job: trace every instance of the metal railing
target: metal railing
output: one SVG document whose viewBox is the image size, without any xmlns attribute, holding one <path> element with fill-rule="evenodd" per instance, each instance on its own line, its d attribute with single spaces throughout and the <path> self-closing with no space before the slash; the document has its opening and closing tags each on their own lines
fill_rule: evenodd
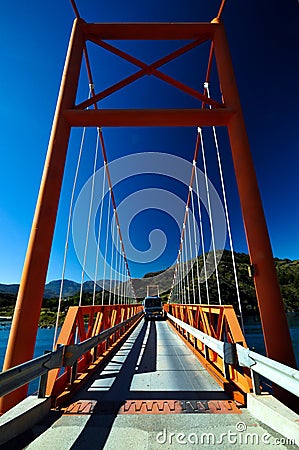
<svg viewBox="0 0 299 450">
<path fill-rule="evenodd" d="M 68 345 L 64 345 L 53 351 L 1 373 L 0 374 L 0 396 L 3 396 L 40 377 L 40 382 L 38 394 L 39 397 L 44 397 L 48 372 L 52 369 L 66 367 L 76 367 L 78 359 L 91 350 L 94 349 L 96 355 L 97 346 L 111 337 L 137 320 L 144 313 L 140 312 L 132 317 L 102 332 L 97 335 L 77 344 Z M 168 319 L 176 324 L 204 344 L 205 349 L 209 349 L 217 353 L 223 359 L 224 371 L 226 373 L 225 367 L 232 364 L 236 364 L 251 369 L 254 391 L 255 393 L 260 394 L 259 379 L 259 375 L 263 376 L 274 383 L 280 386 L 299 397 L 299 371 L 255 352 L 238 344 L 229 343 L 218 340 L 208 335 L 175 317 L 168 313 L 167 314 Z"/>
<path fill-rule="evenodd" d="M 236 349 L 238 361 L 240 366 L 246 367 L 250 368 L 253 373 L 252 379 L 253 379 L 254 392 L 260 395 L 260 384 L 259 379 L 256 375 L 260 375 L 280 386 L 298 397 L 299 397 L 299 371 L 253 351 L 236 344 Z"/>
<path fill-rule="evenodd" d="M 242 367 L 246 367 L 250 369 L 252 377 L 254 394 L 260 394 L 260 375 L 264 377 L 295 395 L 299 397 L 299 371 L 250 350 L 237 343 L 229 343 L 218 340 L 200 331 L 168 313 L 167 318 L 173 322 L 200 341 L 207 347 L 217 353 L 223 360 L 223 365 L 237 364 Z"/>
<path fill-rule="evenodd" d="M 140 312 L 130 318 L 108 329 L 103 331 L 97 335 L 77 344 L 67 345 L 62 345 L 55 351 L 49 352 L 42 356 L 33 359 L 29 361 L 0 373 L 0 397 L 6 395 L 20 387 L 27 384 L 35 379 L 40 378 L 40 382 L 38 392 L 38 397 L 44 397 L 48 373 L 50 370 L 64 367 L 76 367 L 77 362 L 84 354 L 93 349 L 96 355 L 97 346 L 111 337 L 123 329 L 124 330 L 139 318 L 144 313 Z"/>
<path fill-rule="evenodd" d="M 34 380 L 48 373 L 49 370 L 56 368 L 62 367 L 63 361 L 64 348 L 62 347 L 53 352 L 50 352 L 42 356 L 33 359 L 27 362 L 0 373 L 0 397 L 1 397 Z"/>
</svg>

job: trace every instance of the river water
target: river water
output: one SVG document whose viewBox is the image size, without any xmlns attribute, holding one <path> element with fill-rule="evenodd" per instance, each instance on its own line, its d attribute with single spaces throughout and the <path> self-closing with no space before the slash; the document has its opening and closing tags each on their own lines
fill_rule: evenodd
<svg viewBox="0 0 299 450">
<path fill-rule="evenodd" d="M 244 324 L 245 326 L 245 334 L 248 347 L 261 354 L 265 355 L 265 350 L 261 326 L 259 319 L 253 315 L 245 318 Z M 53 344 L 54 328 L 39 328 L 38 331 L 34 357 L 42 355 L 45 350 L 51 350 Z M 299 367 L 299 313 L 288 313 L 287 316 L 289 326 L 293 344 L 297 362 L 297 366 Z M 0 322 L 0 367 L 2 368 L 9 334 L 10 328 L 10 323 Z M 30 391 L 32 392 L 36 390 L 37 386 L 37 381 L 30 384 Z"/>
<path fill-rule="evenodd" d="M 245 318 L 244 322 L 245 330 L 245 334 L 246 340 L 248 347 L 261 354 L 265 355 L 265 349 L 263 337 L 261 324 L 259 318 L 255 316 L 250 316 Z M 291 336 L 295 354 L 297 365 L 299 368 L 299 313 L 287 313 L 287 318 Z M 279 333 L 279 330 L 276 331 Z"/>
</svg>

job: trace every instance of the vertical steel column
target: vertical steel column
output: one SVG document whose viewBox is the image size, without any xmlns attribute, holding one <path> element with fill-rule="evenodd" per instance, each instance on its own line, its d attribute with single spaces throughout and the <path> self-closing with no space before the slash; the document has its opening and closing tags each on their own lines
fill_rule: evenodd
<svg viewBox="0 0 299 450">
<path fill-rule="evenodd" d="M 75 19 L 70 40 L 55 114 L 38 198 L 21 281 L 13 319 L 4 365 L 5 370 L 29 360 L 33 357 L 40 312 L 48 266 L 60 194 L 70 131 L 70 126 L 63 116 L 63 111 L 73 107 L 75 103 L 84 45 L 84 37 L 80 27 L 80 20 Z M 2 398 L 0 404 L 0 412 L 2 414 L 27 396 L 27 386 L 25 386 Z"/>
<path fill-rule="evenodd" d="M 234 109 L 237 113 L 229 120 L 228 129 L 235 171 L 249 252 L 251 261 L 254 267 L 254 279 L 267 353 L 269 357 L 295 368 L 296 363 L 293 349 L 274 262 L 272 251 L 257 181 L 251 154 L 240 102 L 232 65 L 230 53 L 223 24 L 216 19 L 212 23 L 219 23 L 214 38 L 214 48 L 223 99 L 226 107 Z"/>
</svg>

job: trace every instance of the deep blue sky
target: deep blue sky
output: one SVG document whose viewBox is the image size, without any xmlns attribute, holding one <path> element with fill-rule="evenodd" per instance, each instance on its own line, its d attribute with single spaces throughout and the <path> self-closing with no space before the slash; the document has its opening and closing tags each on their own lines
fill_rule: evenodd
<svg viewBox="0 0 299 450">
<path fill-rule="evenodd" d="M 1 171 L 0 182 L 0 283 L 19 283 L 33 215 L 67 46 L 74 15 L 68 0 L 37 1 L 29 0 L 25 2 L 5 2 L 1 5 L 0 26 L 0 53 L 1 57 L 0 88 Z M 266 0 L 228 0 L 223 15 L 225 23 L 254 161 L 275 257 L 299 259 L 299 241 L 298 234 L 299 212 L 298 200 L 299 186 L 298 124 L 299 22 L 299 8 L 296 0 L 286 2 Z M 77 5 L 85 21 L 167 21 L 209 21 L 216 15 L 221 0 L 149 1 L 124 1 L 98 2 L 91 0 L 78 0 Z M 156 151 L 182 156 L 191 162 L 194 149 L 196 130 L 184 130 L 181 134 L 173 130 L 118 130 L 114 132 L 104 130 L 109 161 L 133 152 Z M 62 256 L 64 248 L 65 222 L 63 215 L 67 209 L 67 199 L 70 192 L 79 133 L 75 131 L 72 138 L 63 193 L 48 279 L 60 278 Z M 225 133 L 223 137 L 223 155 L 236 251 L 246 251 L 245 241 Z M 92 61 L 98 90 L 112 84 L 136 69 L 116 58 L 101 54 Z M 119 96 L 111 97 L 111 106 L 124 106 L 154 105 L 153 92 L 162 92 L 162 84 L 152 79 L 149 84 L 138 83 L 138 95 L 130 87 Z M 164 69 L 169 75 L 178 72 L 179 79 L 201 87 L 206 66 L 196 64 L 186 71 L 188 57 L 180 68 L 174 64 Z M 139 47 L 129 42 L 125 48 L 136 56 L 150 62 L 162 56 L 173 48 L 173 44 Z M 189 105 L 189 99 L 167 88 L 158 98 L 158 103 Z M 68 278 L 78 279 L 80 271 L 74 257 L 69 260 Z M 80 180 L 81 188 L 90 174 L 89 159 L 86 155 Z M 128 182 L 116 196 L 119 202 L 134 189 Z M 143 224 L 137 222 L 136 227 L 148 234 L 151 217 L 146 215 Z M 145 249 L 146 243 L 138 233 L 134 235 L 138 246 Z M 83 75 L 79 96 L 86 96 L 87 87 Z M 145 270 L 133 267 L 133 275 L 143 275 Z M 150 182 L 156 186 L 160 180 L 154 179 Z M 145 178 L 143 188 L 151 183 Z M 96 52 L 90 47 L 91 57 Z M 204 58 L 204 53 L 196 56 Z"/>
</svg>

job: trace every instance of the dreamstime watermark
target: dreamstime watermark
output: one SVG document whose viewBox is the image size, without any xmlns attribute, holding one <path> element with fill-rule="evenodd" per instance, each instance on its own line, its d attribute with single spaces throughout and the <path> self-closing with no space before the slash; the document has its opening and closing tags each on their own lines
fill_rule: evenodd
<svg viewBox="0 0 299 450">
<path fill-rule="evenodd" d="M 283 437 L 273 437 L 267 432 L 260 434 L 253 432 L 249 432 L 247 429 L 247 425 L 243 422 L 238 422 L 236 425 L 234 430 L 228 430 L 227 432 L 223 432 L 218 435 L 212 432 L 195 433 L 169 432 L 165 428 L 156 435 L 156 440 L 157 444 L 162 445 L 166 444 L 170 445 L 174 445 L 178 444 L 183 446 L 196 445 L 206 446 L 225 445 L 231 445 L 242 446 L 247 445 L 257 447 L 255 446 L 282 445 L 295 445 L 295 440 Z"/>
<path fill-rule="evenodd" d="M 140 214 L 150 209 L 161 211 L 171 217 L 180 231 L 181 229 L 186 208 L 186 204 L 179 195 L 171 191 L 169 181 L 161 184 L 161 177 L 167 177 L 183 184 L 188 188 L 193 165 L 185 159 L 170 154 L 148 152 L 124 156 L 109 163 L 111 182 L 114 188 L 120 183 L 136 176 L 158 175 L 161 187 L 147 187 L 131 193 L 117 205 L 117 212 L 121 229 L 122 237 L 128 263 L 150 263 L 156 261 L 165 251 L 167 243 L 167 234 L 156 223 L 148 236 L 149 248 L 144 251 L 137 249 L 130 238 L 130 227 L 134 219 Z M 114 262 L 108 261 L 98 239 L 97 222 L 101 204 L 109 193 L 109 187 L 103 166 L 86 182 L 77 199 L 73 214 L 72 227 L 73 241 L 78 260 L 91 280 L 96 279 L 99 285 L 104 282 L 95 272 L 95 267 L 106 265 L 106 274 L 113 280 L 121 280 L 116 262 L 119 258 L 114 258 Z M 214 248 L 217 249 L 216 260 L 212 252 L 212 239 L 209 248 L 204 249 L 208 255 L 206 259 L 206 274 L 202 268 L 200 275 L 200 282 L 204 282 L 215 270 L 215 263 L 219 264 L 226 241 L 226 223 L 224 210 L 220 197 L 210 180 L 206 180 L 204 173 L 196 167 L 196 183 L 193 184 L 194 204 L 199 204 L 211 220 L 209 212 L 211 209 L 214 233 Z M 196 215 L 190 206 L 188 212 L 189 227 L 194 235 L 194 256 L 200 255 L 200 229 Z M 167 291 L 171 286 L 174 268 L 177 261 L 176 255 L 169 268 L 163 274 L 164 280 L 168 278 L 168 284 L 164 282 L 163 290 Z M 110 223 L 110 237 L 113 241 L 116 252 L 119 252 L 120 246 L 116 241 L 116 226 L 114 214 Z M 86 233 L 87 225 L 83 225 L 86 217 L 90 217 L 88 248 L 88 257 L 86 257 Z M 159 284 L 159 275 L 144 279 L 145 286 L 149 284 Z M 90 200 L 91 192 L 93 192 L 93 201 L 90 209 Z M 176 285 L 180 280 L 180 275 L 176 279 Z M 98 257 L 98 265 L 94 264 Z M 190 263 L 187 270 L 191 269 Z M 134 180 L 130 184 L 134 186 Z M 194 265 L 195 256 L 192 261 Z"/>
</svg>

